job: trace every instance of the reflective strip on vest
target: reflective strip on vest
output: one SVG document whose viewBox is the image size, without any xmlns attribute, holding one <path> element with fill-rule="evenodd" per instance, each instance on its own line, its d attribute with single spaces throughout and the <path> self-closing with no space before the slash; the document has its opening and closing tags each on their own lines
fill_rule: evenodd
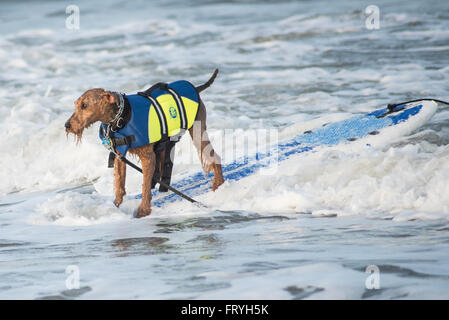
<svg viewBox="0 0 449 320">
<path fill-rule="evenodd" d="M 163 119 L 160 121 L 159 109 L 153 101 L 150 109 L 148 121 L 148 130 L 150 143 L 156 142 L 162 139 L 162 135 L 165 131 L 169 138 L 180 133 L 182 129 L 187 130 L 192 127 L 198 110 L 198 103 L 185 97 L 180 96 L 175 92 L 170 94 L 164 94 L 156 98 L 156 99 L 160 106 L 167 126 L 166 130 L 164 130 L 164 123 Z M 155 99 L 149 96 L 150 100 L 154 100 Z M 180 97 L 177 100 L 176 97 Z"/>
<path fill-rule="evenodd" d="M 180 117 L 180 127 L 182 130 L 186 130 L 187 128 L 187 123 L 186 112 L 182 99 L 173 89 L 169 88 L 168 89 L 168 90 L 176 101 L 177 106 L 179 111 Z"/>
<path fill-rule="evenodd" d="M 163 100 L 155 99 L 150 96 L 145 96 L 151 101 L 151 105 L 149 111 L 148 124 L 149 142 L 158 141 L 165 135 L 169 132 L 167 128 L 167 119 L 163 108 L 164 102 Z M 151 138 L 154 137 L 154 140 Z"/>
<path fill-rule="evenodd" d="M 199 96 L 194 86 L 187 81 L 181 80 L 168 84 L 168 90 L 156 89 L 148 96 L 140 94 L 126 95 L 125 98 L 129 104 L 131 113 L 129 122 L 121 129 L 114 133 L 114 138 L 125 138 L 133 135 L 135 139 L 127 145 L 116 146 L 116 150 L 124 156 L 129 148 L 135 148 L 157 142 L 163 139 L 182 134 L 193 126 L 199 107 Z M 104 138 L 104 134 L 100 128 L 100 139 Z"/>
</svg>

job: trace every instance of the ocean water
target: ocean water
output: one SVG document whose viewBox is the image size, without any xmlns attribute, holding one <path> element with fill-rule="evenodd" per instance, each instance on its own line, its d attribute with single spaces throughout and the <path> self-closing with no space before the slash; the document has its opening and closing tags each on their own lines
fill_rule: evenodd
<svg viewBox="0 0 449 320">
<path fill-rule="evenodd" d="M 96 87 L 132 93 L 158 82 L 186 79 L 198 85 L 207 80 L 217 66 L 221 70 L 214 84 L 202 94 L 208 113 L 208 129 L 212 142 L 226 163 L 237 151 L 251 152 L 251 144 L 231 143 L 249 131 L 262 128 L 277 130 L 280 139 L 287 139 L 300 132 L 379 108 L 390 103 L 425 97 L 449 100 L 449 1 L 376 1 L 380 17 L 378 29 L 368 29 L 366 8 L 373 3 L 361 1 L 103 1 L 99 2 L 77 1 L 80 28 L 70 29 L 72 12 L 66 13 L 67 2 L 50 1 L 1 1 L 0 8 L 0 147 L 0 299 L 449 299 L 449 107 L 439 103 L 437 113 L 419 129 L 401 138 L 393 137 L 374 148 L 361 148 L 354 144 L 296 156 L 280 163 L 274 175 L 257 174 L 237 182 L 227 182 L 216 191 L 199 197 L 209 210 L 181 201 L 153 209 L 151 216 L 139 220 L 132 217 L 140 201 L 128 198 L 118 210 L 112 203 L 112 172 L 107 167 L 107 152 L 98 141 L 98 124 L 86 130 L 80 145 L 64 133 L 64 123 L 75 109 L 73 103 L 85 90 Z M 184 137 L 177 147 L 173 180 L 200 170 L 199 162 L 191 150 L 190 137 Z M 127 189 L 129 196 L 140 192 L 141 176 L 127 169 Z"/>
</svg>

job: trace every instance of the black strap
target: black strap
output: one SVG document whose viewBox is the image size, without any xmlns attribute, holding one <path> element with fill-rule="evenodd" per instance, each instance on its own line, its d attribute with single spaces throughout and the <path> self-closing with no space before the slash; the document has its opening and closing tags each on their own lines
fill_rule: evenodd
<svg viewBox="0 0 449 320">
<path fill-rule="evenodd" d="M 166 83 L 160 82 L 155 84 L 145 91 L 143 92 L 139 92 L 138 94 L 142 93 L 147 96 L 151 94 L 153 90 L 160 89 L 167 91 L 168 91 L 168 84 Z"/>
<path fill-rule="evenodd" d="M 155 145 L 156 161 L 156 165 L 155 170 L 153 174 L 152 185 L 153 189 L 160 180 L 166 185 L 170 185 L 172 172 L 173 168 L 173 161 L 171 156 L 174 151 L 174 148 L 177 141 L 172 141 L 170 140 L 156 146 Z M 161 184 L 159 184 L 159 192 L 167 192 L 168 188 Z M 164 155 L 164 163 L 162 163 L 162 172 L 160 172 L 161 162 L 162 155 Z"/>
<path fill-rule="evenodd" d="M 138 95 L 140 95 L 148 99 L 151 103 L 155 109 L 157 117 L 158 117 L 161 127 L 161 138 L 163 139 L 167 137 L 168 137 L 168 128 L 166 118 L 162 108 L 159 103 L 155 98 L 148 94 L 146 94 L 147 91 L 151 89 L 151 88 L 144 92 L 138 92 Z"/>
<path fill-rule="evenodd" d="M 167 146 L 166 150 L 165 151 L 165 155 L 162 175 L 160 180 L 164 183 L 160 184 L 159 191 L 162 192 L 167 192 L 168 190 L 164 184 L 166 185 L 170 185 L 173 167 L 173 160 L 171 160 L 175 158 L 171 156 L 173 155 L 174 157 L 174 152 L 175 144 L 177 142 L 171 141 Z"/>
<path fill-rule="evenodd" d="M 383 118 L 393 113 L 398 112 L 404 109 L 405 107 L 405 106 L 401 108 L 397 109 L 395 108 L 401 104 L 394 105 L 396 104 L 388 104 L 387 107 L 388 111 L 385 113 L 378 116 L 377 117 L 378 119 Z"/>
<path fill-rule="evenodd" d="M 154 90 L 159 89 L 169 92 L 172 96 L 177 105 L 180 114 L 181 122 L 181 132 L 186 132 L 188 124 L 187 118 L 187 114 L 181 97 L 174 89 L 170 88 L 167 83 L 160 82 L 155 84 L 144 92 L 138 92 L 138 94 L 147 98 L 151 101 L 155 108 L 158 117 L 161 124 L 161 134 L 163 138 L 168 136 L 168 130 L 166 118 L 162 108 L 156 99 L 151 96 L 151 94 Z"/>
<path fill-rule="evenodd" d="M 112 138 L 113 144 L 115 146 L 129 145 L 130 144 L 136 140 L 134 135 L 129 135 L 131 136 L 127 136 L 120 138 Z"/>
<path fill-rule="evenodd" d="M 109 153 L 108 162 L 108 168 L 113 168 L 114 166 L 114 161 L 116 156 L 115 153 L 111 152 Z"/>
<path fill-rule="evenodd" d="M 172 88 L 168 88 L 167 91 L 171 94 L 177 105 L 178 109 L 180 113 L 181 123 L 181 130 L 183 131 L 187 130 L 187 119 L 185 107 L 182 100 L 181 96 L 173 89 Z"/>
</svg>

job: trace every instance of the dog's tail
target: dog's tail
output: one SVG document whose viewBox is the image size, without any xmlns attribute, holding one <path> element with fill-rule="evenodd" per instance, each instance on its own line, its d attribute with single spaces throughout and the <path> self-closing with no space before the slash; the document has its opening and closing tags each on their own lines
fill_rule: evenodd
<svg viewBox="0 0 449 320">
<path fill-rule="evenodd" d="M 196 91 L 199 93 L 208 88 L 214 81 L 219 71 L 220 70 L 216 69 L 215 70 L 213 74 L 209 80 L 205 83 L 201 85 L 196 87 Z"/>
</svg>

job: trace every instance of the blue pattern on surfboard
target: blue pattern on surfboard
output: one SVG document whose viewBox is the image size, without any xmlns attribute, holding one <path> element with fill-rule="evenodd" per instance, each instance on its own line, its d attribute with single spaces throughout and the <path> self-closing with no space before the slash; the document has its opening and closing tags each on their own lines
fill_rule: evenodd
<svg viewBox="0 0 449 320">
<path fill-rule="evenodd" d="M 374 111 L 368 114 L 357 116 L 341 121 L 327 124 L 320 128 L 314 130 L 309 133 L 300 134 L 285 142 L 272 146 L 267 153 L 257 153 L 250 157 L 246 156 L 228 164 L 222 166 L 222 170 L 224 179 L 230 181 L 236 181 L 255 173 L 260 169 L 268 167 L 271 163 L 285 160 L 294 154 L 298 154 L 310 151 L 320 146 L 329 146 L 336 145 L 344 141 L 362 138 L 375 131 L 404 122 L 412 116 L 417 115 L 422 108 L 422 104 L 402 110 L 399 110 L 405 106 L 401 104 L 394 109 L 400 111 L 378 118 L 388 112 L 387 108 Z M 205 193 L 211 190 L 210 183 L 213 173 L 206 176 L 203 172 L 198 172 L 177 182 L 172 184 L 172 186 L 191 197 L 194 197 Z M 153 205 L 160 207 L 165 203 L 177 201 L 182 199 L 174 193 L 161 193 L 157 190 L 152 190 Z M 141 198 L 141 194 L 133 198 Z"/>
</svg>

